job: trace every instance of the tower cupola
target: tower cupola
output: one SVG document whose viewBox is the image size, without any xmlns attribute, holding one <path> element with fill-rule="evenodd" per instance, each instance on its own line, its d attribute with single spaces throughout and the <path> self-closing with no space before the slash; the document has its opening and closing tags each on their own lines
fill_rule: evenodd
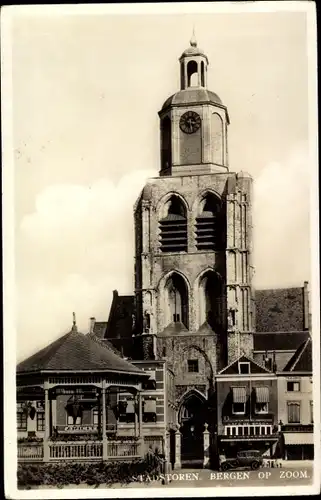
<svg viewBox="0 0 321 500">
<path fill-rule="evenodd" d="M 206 55 L 203 50 L 198 47 L 194 32 L 190 42 L 190 46 L 182 54 L 179 60 L 180 64 L 181 78 L 181 90 L 184 90 L 193 87 L 207 88 L 207 75 L 208 59 Z"/>
<path fill-rule="evenodd" d="M 189 46 L 182 54 L 179 59 L 180 71 L 180 90 L 167 99 L 159 112 L 160 121 L 161 163 L 160 176 L 201 175 L 208 173 L 228 172 L 228 152 L 227 129 L 229 122 L 228 110 L 217 94 L 209 90 L 207 86 L 209 59 L 203 50 L 199 48 L 194 33 Z"/>
</svg>

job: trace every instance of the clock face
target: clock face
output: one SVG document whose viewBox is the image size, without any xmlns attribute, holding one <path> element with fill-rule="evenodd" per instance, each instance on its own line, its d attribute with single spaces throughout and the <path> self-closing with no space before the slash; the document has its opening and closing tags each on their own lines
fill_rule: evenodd
<svg viewBox="0 0 321 500">
<path fill-rule="evenodd" d="M 180 121 L 180 126 L 181 130 L 185 133 L 191 134 L 195 132 L 200 128 L 201 124 L 201 119 L 199 115 L 196 112 L 192 111 L 188 111 L 181 116 Z"/>
</svg>

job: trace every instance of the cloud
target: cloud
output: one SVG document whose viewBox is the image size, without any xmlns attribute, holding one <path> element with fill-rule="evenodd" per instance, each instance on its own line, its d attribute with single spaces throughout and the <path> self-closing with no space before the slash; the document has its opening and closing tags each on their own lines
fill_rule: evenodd
<svg viewBox="0 0 321 500">
<path fill-rule="evenodd" d="M 97 180 L 89 185 L 53 185 L 43 190 L 37 197 L 35 212 L 24 217 L 21 223 L 18 245 L 17 274 L 18 296 L 18 358 L 22 358 L 47 344 L 67 331 L 72 322 L 72 312 L 76 311 L 78 328 L 87 333 L 90 315 L 102 320 L 107 320 L 112 296 L 112 290 L 117 289 L 120 293 L 129 294 L 133 293 L 134 242 L 133 206 L 147 178 L 155 176 L 155 171 L 137 170 L 124 176 L 116 185 L 106 178 Z M 265 287 L 300 285 L 309 275 L 309 164 L 304 146 L 299 146 L 282 164 L 276 163 L 267 165 L 254 181 L 254 203 L 253 207 L 255 284 L 258 288 Z"/>
<path fill-rule="evenodd" d="M 89 316 L 95 316 L 104 320 L 107 319 L 113 289 L 117 289 L 122 293 L 133 293 L 133 259 L 134 239 L 133 206 L 147 178 L 155 176 L 155 171 L 139 170 L 123 177 L 116 185 L 107 179 L 100 179 L 87 186 L 59 185 L 52 185 L 41 192 L 36 199 L 36 210 L 22 219 L 17 246 L 18 336 L 21 341 L 17 344 L 19 359 L 31 353 L 65 332 L 71 324 L 73 311 L 76 311 L 78 328 L 87 333 Z"/>
<path fill-rule="evenodd" d="M 310 222 L 309 218 L 310 200 L 311 162 L 309 161 L 307 147 L 303 144 L 299 144 L 289 155 L 283 163 L 273 163 L 266 166 L 254 182 L 253 224 L 254 228 L 254 245 L 255 282 L 257 287 L 292 286 L 297 286 L 310 279 Z"/>
</svg>

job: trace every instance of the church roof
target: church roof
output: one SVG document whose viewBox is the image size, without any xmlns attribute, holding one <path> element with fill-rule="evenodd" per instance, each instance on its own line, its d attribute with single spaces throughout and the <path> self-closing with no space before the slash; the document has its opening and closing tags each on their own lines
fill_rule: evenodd
<svg viewBox="0 0 321 500">
<path fill-rule="evenodd" d="M 217 94 L 209 90 L 204 88 L 200 88 L 190 87 L 190 88 L 177 92 L 168 98 L 164 103 L 162 107 L 162 111 L 166 109 L 170 106 L 177 105 L 183 105 L 195 103 L 209 103 L 222 105 L 223 104 L 221 100 Z"/>
<path fill-rule="evenodd" d="M 312 372 L 312 341 L 310 335 L 307 340 L 301 344 L 289 361 L 283 370 L 285 372 Z"/>
<path fill-rule="evenodd" d="M 83 371 L 108 371 L 142 375 L 142 371 L 127 361 L 123 359 L 114 352 L 105 344 L 91 336 L 82 334 L 72 330 L 17 365 L 17 373 L 23 373 L 45 371 L 68 371 L 72 372 Z"/>
<path fill-rule="evenodd" d="M 297 287 L 295 288 L 286 288 L 255 290 L 256 318 L 256 332 L 291 332 L 295 331 L 299 332 L 304 330 L 304 287 Z"/>
<path fill-rule="evenodd" d="M 254 351 L 277 351 L 279 350 L 296 351 L 301 344 L 306 341 L 309 336 L 309 331 L 303 331 L 295 332 L 290 331 L 282 332 L 284 331 L 276 332 L 255 332 L 253 338 L 254 336 Z"/>
</svg>

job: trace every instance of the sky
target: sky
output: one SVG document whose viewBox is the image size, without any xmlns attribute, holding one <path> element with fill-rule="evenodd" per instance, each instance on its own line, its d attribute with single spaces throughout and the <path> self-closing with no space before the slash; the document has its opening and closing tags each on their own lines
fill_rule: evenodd
<svg viewBox="0 0 321 500">
<path fill-rule="evenodd" d="M 179 90 L 179 56 L 188 45 L 194 25 L 198 45 L 204 49 L 209 59 L 208 87 L 220 96 L 230 114 L 229 139 L 230 171 L 248 171 L 254 177 L 254 200 L 253 207 L 255 288 L 303 286 L 303 282 L 310 279 L 310 237 L 309 198 L 312 166 L 309 156 L 308 72 L 306 14 L 297 12 L 142 15 L 76 15 L 22 14 L 17 10 L 11 25 L 12 52 L 12 116 L 14 156 L 15 258 L 17 357 L 21 360 L 68 331 L 72 323 L 72 311 L 76 313 L 78 329 L 86 334 L 91 316 L 107 321 L 113 289 L 124 295 L 133 293 L 134 246 L 133 206 L 147 178 L 159 175 L 159 110 L 168 96 Z"/>
</svg>

